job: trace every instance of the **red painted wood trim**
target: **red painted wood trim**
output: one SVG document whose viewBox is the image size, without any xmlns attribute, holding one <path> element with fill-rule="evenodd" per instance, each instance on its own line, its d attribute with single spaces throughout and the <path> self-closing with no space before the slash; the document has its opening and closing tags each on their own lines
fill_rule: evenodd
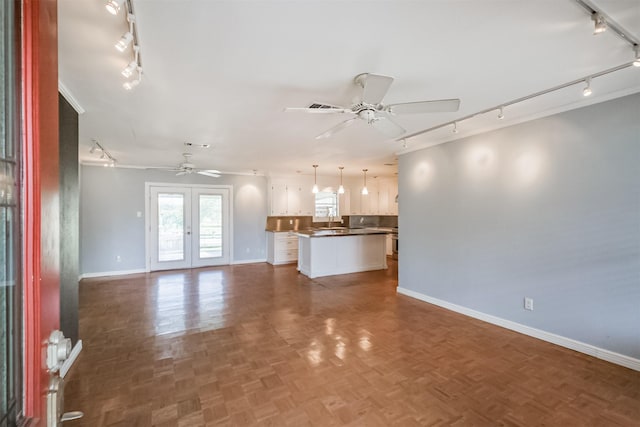
<svg viewBox="0 0 640 427">
<path fill-rule="evenodd" d="M 58 150 L 57 0 L 22 0 L 22 80 L 24 195 L 23 207 L 24 223 L 23 238 L 24 318 L 24 413 L 26 417 L 42 420 L 45 414 L 45 395 L 48 384 L 45 357 L 45 344 L 51 330 L 59 328 L 59 209 L 58 205 L 59 187 Z"/>
</svg>

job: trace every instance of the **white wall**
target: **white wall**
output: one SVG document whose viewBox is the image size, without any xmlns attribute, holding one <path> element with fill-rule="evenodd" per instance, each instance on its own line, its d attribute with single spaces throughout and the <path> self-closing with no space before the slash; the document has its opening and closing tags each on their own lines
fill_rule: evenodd
<svg viewBox="0 0 640 427">
<path fill-rule="evenodd" d="M 266 259 L 266 239 L 264 231 L 267 213 L 266 177 L 253 176 L 228 175 L 215 179 L 199 175 L 192 175 L 177 177 L 169 172 L 122 168 L 110 168 L 83 165 L 81 169 L 80 220 L 80 272 L 85 275 L 106 272 L 141 270 L 145 269 L 145 234 L 144 230 L 145 218 L 145 182 L 190 184 L 233 185 L 233 222 L 234 226 L 233 243 L 233 262 Z M 136 216 L 137 212 L 143 212 L 141 219 Z M 121 261 L 115 260 L 119 254 Z"/>
<path fill-rule="evenodd" d="M 400 193 L 399 218 L 400 241 L 399 286 L 409 291 L 634 358 L 640 360 L 640 94 L 630 96 L 406 154 L 400 157 L 399 189 Z M 525 296 L 534 298 L 534 311 L 525 311 L 522 304 Z"/>
</svg>

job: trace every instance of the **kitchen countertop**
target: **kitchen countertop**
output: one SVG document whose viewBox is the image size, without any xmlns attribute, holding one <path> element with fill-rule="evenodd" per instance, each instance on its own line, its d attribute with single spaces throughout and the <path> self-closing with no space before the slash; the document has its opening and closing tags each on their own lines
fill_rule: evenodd
<svg viewBox="0 0 640 427">
<path fill-rule="evenodd" d="M 290 231 L 300 237 L 304 237 L 308 238 L 313 237 L 335 237 L 346 236 L 365 235 L 388 234 L 389 231 L 384 230 L 380 229 L 366 228 L 356 229 L 358 228 L 353 228 L 349 229 L 324 229 L 306 230 Z"/>
</svg>

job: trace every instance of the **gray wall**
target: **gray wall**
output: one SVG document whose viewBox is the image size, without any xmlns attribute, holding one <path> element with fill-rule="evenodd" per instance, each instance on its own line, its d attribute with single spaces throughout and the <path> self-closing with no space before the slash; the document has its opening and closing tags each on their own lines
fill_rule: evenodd
<svg viewBox="0 0 640 427">
<path fill-rule="evenodd" d="M 78 114 L 63 97 L 59 94 L 59 142 L 60 186 L 60 321 L 61 329 L 67 337 L 71 338 L 74 343 L 77 341 L 79 332 L 78 315 L 78 287 L 79 265 L 79 178 L 78 155 Z"/>
<path fill-rule="evenodd" d="M 266 178 L 259 176 L 226 175 L 216 179 L 195 175 L 177 177 L 170 172 L 82 165 L 81 172 L 80 223 L 81 227 L 80 255 L 80 268 L 81 274 L 145 269 L 145 182 L 192 184 L 233 185 L 233 261 L 266 259 L 266 249 L 265 224 L 267 213 Z M 141 219 L 136 216 L 137 212 L 142 212 Z M 119 254 L 121 261 L 115 259 Z"/>
<path fill-rule="evenodd" d="M 630 96 L 406 154 L 400 157 L 399 174 L 400 209 L 399 218 L 400 241 L 399 286 L 429 296 L 636 358 L 640 358 L 640 94 Z M 534 299 L 534 311 L 524 311 L 522 302 L 525 295 Z"/>
</svg>

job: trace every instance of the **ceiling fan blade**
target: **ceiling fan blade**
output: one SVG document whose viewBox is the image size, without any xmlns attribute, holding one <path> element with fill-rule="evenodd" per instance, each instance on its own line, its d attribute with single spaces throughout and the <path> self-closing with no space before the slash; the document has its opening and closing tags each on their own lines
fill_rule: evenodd
<svg viewBox="0 0 640 427">
<path fill-rule="evenodd" d="M 314 139 L 318 139 L 327 138 L 340 131 L 354 123 L 357 119 L 357 117 L 353 117 L 355 118 L 352 118 L 342 122 L 323 133 L 315 137 L 317 138 Z"/>
<path fill-rule="evenodd" d="M 371 125 L 379 131 L 392 138 L 398 137 L 407 131 L 399 125 L 388 116 L 386 115 L 378 114 L 375 120 L 371 121 Z"/>
<path fill-rule="evenodd" d="M 201 175 L 217 178 L 221 176 L 219 171 L 215 170 L 200 170 L 196 172 Z"/>
<path fill-rule="evenodd" d="M 382 101 L 394 79 L 392 77 L 373 74 L 367 74 L 364 78 L 364 87 L 362 96 L 362 100 L 364 103 L 376 105 Z"/>
<path fill-rule="evenodd" d="M 286 112 L 303 112 L 317 114 L 345 113 L 355 113 L 351 110 L 340 107 L 322 108 L 310 108 L 292 107 L 288 107 L 283 110 Z"/>
<path fill-rule="evenodd" d="M 385 110 L 393 114 L 419 114 L 426 113 L 449 112 L 454 112 L 459 110 L 460 103 L 460 99 L 444 99 L 442 100 L 424 101 L 392 104 L 385 107 Z"/>
</svg>

